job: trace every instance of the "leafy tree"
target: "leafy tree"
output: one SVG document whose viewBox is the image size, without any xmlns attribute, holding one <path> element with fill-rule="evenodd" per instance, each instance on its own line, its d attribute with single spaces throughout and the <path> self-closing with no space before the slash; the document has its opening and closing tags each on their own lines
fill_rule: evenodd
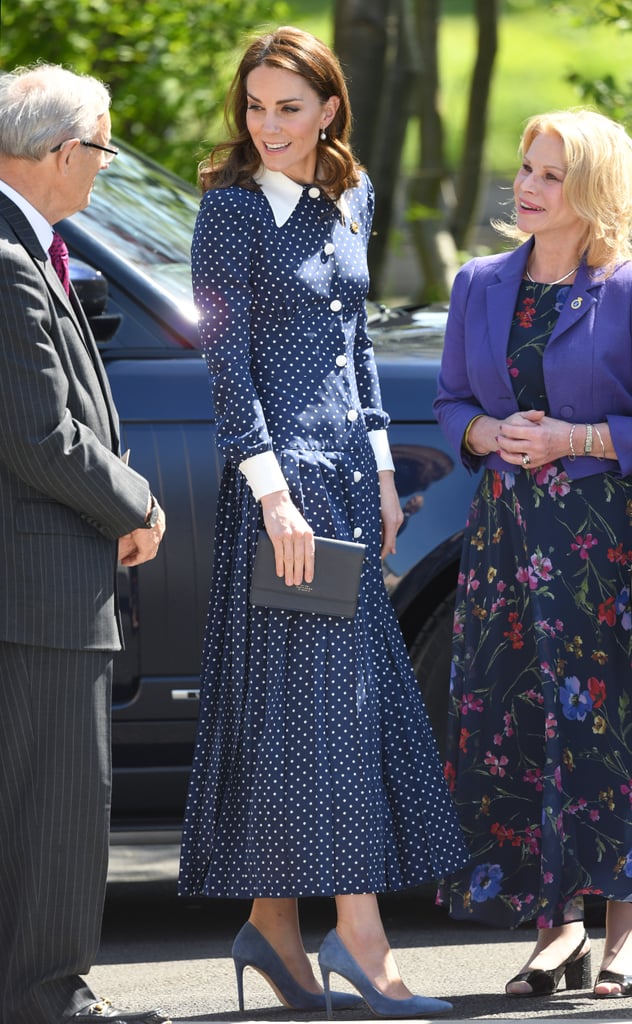
<svg viewBox="0 0 632 1024">
<path fill-rule="evenodd" d="M 453 185 L 444 152 L 444 125 L 439 102 L 438 33 L 441 10 L 441 0 L 335 0 L 335 48 L 347 72 L 355 121 L 354 146 L 379 186 L 374 224 L 376 236 L 370 248 L 371 274 L 374 290 L 379 293 L 405 137 L 411 119 L 417 120 L 419 141 L 417 162 L 408 186 L 407 214 L 423 277 L 423 285 L 417 298 L 424 300 L 447 297 L 458 263 L 458 250 L 466 246 L 478 200 L 490 86 L 497 47 L 497 30 L 500 0 L 472 0 L 472 12 L 478 28 L 478 53 L 472 72 L 460 170 Z"/>
<path fill-rule="evenodd" d="M 368 169 L 374 181 L 379 183 L 373 227 L 374 235 L 369 252 L 370 271 L 373 292 L 379 295 L 381 271 L 385 263 L 403 147 L 409 120 L 414 110 L 412 102 L 421 70 L 421 58 L 415 42 L 413 3 L 409 0 L 335 0 L 334 46 L 347 76 L 354 119 L 353 142 L 355 152 Z"/>
<path fill-rule="evenodd" d="M 467 247 L 479 197 L 489 97 L 496 56 L 501 0 L 463 0 L 457 5 L 461 14 L 469 11 L 477 27 L 478 43 L 468 88 L 468 108 L 461 134 L 463 140 L 455 168 L 448 166 L 444 146 L 445 120 L 440 103 L 441 85 L 438 60 L 438 32 L 446 0 L 335 0 L 335 46 L 348 75 L 355 120 L 354 145 L 378 186 L 374 225 L 376 234 L 369 253 L 374 294 L 381 294 L 381 276 L 388 245 L 396 195 L 402 204 L 420 269 L 421 287 L 416 299 L 426 301 L 447 296 L 463 250 Z M 621 83 L 606 68 L 601 76 L 592 79 L 578 69 L 566 77 L 577 90 L 579 102 L 594 105 L 614 119 L 632 126 L 632 78 Z M 615 25 L 622 37 L 632 31 L 632 0 L 554 0 L 550 13 L 572 26 Z M 414 164 L 407 178 L 401 171 L 403 143 L 410 125 L 418 147 Z"/>
<path fill-rule="evenodd" d="M 574 71 L 567 78 L 575 86 L 582 102 L 592 104 L 600 109 L 608 116 L 629 126 L 632 125 L 632 78 L 623 83 L 619 82 L 611 73 L 607 72 L 597 78 L 589 78 L 580 71 Z M 578 24 L 587 25 L 605 24 L 617 26 L 621 33 L 632 32 L 632 0 L 574 0 L 574 2 L 556 4 L 559 10 L 571 15 Z"/>
<path fill-rule="evenodd" d="M 60 63 L 76 71 L 94 74 L 108 84 L 112 92 L 114 133 L 188 179 L 195 180 L 197 162 L 206 149 L 221 133 L 223 103 L 226 89 L 235 67 L 231 56 L 246 34 L 268 21 L 282 22 L 286 6 L 275 0 L 203 0 L 143 0 L 142 4 L 121 0 L 4 0 L 2 7 L 2 34 L 0 42 L 0 67 L 8 68 L 37 61 Z"/>
</svg>

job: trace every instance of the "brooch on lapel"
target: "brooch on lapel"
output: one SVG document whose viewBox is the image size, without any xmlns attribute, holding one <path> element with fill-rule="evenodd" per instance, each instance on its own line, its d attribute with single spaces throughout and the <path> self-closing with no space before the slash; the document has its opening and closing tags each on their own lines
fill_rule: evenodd
<svg viewBox="0 0 632 1024">
<path fill-rule="evenodd" d="M 573 299 L 570 305 L 573 310 L 577 310 L 580 309 L 583 301 L 584 300 L 580 297 L 576 297 L 578 298 Z"/>
</svg>

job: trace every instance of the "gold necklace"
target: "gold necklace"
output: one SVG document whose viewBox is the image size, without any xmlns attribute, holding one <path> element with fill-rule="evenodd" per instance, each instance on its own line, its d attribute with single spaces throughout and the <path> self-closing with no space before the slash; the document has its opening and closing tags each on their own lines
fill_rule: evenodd
<svg viewBox="0 0 632 1024">
<path fill-rule="evenodd" d="M 528 279 L 531 283 L 541 283 L 546 284 L 549 286 L 554 286 L 563 282 L 566 280 L 576 272 L 581 264 L 579 264 L 562 277 L 552 282 L 547 283 L 545 282 L 536 282 L 532 277 L 529 271 L 528 267 L 525 267 L 525 272 Z"/>
</svg>

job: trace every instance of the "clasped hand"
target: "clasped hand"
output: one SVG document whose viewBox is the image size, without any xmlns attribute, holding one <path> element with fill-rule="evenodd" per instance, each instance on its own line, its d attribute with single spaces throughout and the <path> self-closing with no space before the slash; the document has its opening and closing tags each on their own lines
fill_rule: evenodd
<svg viewBox="0 0 632 1024">
<path fill-rule="evenodd" d="M 161 541 L 166 529 L 166 522 L 164 510 L 160 506 L 158 520 L 154 527 L 148 528 L 142 527 L 118 539 L 118 557 L 119 563 L 127 567 L 139 565 L 156 557 Z"/>
<path fill-rule="evenodd" d="M 498 453 L 505 461 L 518 465 L 524 465 L 535 468 L 568 454 L 568 423 L 548 417 L 542 410 L 529 410 L 513 414 L 499 423 L 496 439 Z"/>
</svg>

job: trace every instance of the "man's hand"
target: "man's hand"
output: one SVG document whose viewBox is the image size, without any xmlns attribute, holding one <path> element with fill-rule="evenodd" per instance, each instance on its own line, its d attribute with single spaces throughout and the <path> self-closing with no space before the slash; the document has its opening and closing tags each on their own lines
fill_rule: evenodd
<svg viewBox="0 0 632 1024">
<path fill-rule="evenodd" d="M 164 512 L 158 505 L 159 516 L 155 526 L 149 529 L 145 528 L 140 528 L 120 538 L 118 542 L 118 559 L 120 564 L 128 567 L 138 565 L 155 558 L 166 529 L 166 520 Z"/>
</svg>

